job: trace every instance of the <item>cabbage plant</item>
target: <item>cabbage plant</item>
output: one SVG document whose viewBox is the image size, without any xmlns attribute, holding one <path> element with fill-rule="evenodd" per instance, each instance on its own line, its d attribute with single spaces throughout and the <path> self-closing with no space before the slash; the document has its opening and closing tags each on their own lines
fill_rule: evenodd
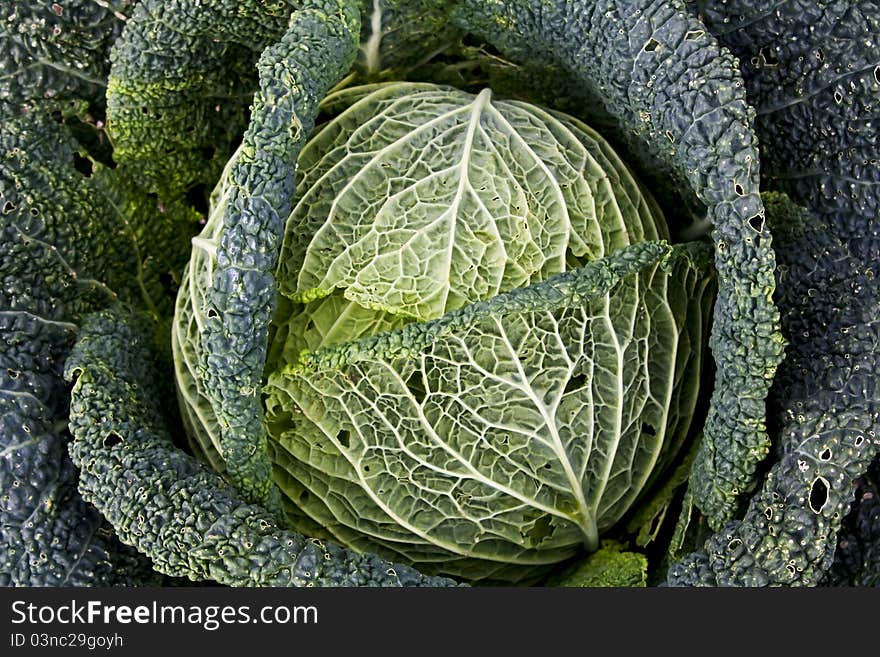
<svg viewBox="0 0 880 657">
<path fill-rule="evenodd" d="M 0 584 L 161 584 L 168 575 L 235 585 L 448 585 L 465 582 L 638 583 L 681 585 L 876 584 L 876 479 L 877 209 L 878 13 L 870 0 L 783 3 L 771 11 L 755 1 L 204 0 L 197 13 L 172 0 L 17 4 L 0 18 L 0 153 L 0 329 L 4 346 L 0 376 Z"/>
<path fill-rule="evenodd" d="M 696 402 L 713 288 L 707 245 L 671 249 L 658 240 L 669 237 L 662 213 L 604 139 L 577 119 L 514 100 L 495 99 L 490 88 L 473 94 L 434 84 L 393 83 L 336 90 L 323 101 L 334 113 L 305 144 L 297 160 L 295 205 L 286 222 L 275 278 L 280 299 L 270 330 L 262 396 L 274 480 L 286 501 L 292 525 L 356 548 L 469 579 L 534 577 L 536 569 L 599 547 L 599 535 L 616 523 L 685 442 Z M 179 290 L 174 339 L 180 396 L 199 451 L 223 465 L 222 407 L 201 384 L 200 367 L 211 354 L 202 340 L 220 222 L 227 209 L 232 186 L 226 177 L 214 192 L 215 204 Z"/>
</svg>

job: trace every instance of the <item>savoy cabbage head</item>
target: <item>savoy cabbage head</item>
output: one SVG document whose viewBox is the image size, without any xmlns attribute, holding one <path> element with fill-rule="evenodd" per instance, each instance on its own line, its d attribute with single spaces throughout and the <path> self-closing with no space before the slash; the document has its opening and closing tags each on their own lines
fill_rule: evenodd
<svg viewBox="0 0 880 657">
<path fill-rule="evenodd" d="M 22 2 L 0 19 L 0 59 L 11 73 L 0 78 L 0 329 L 5 347 L 0 356 L 0 583 L 157 584 L 162 574 L 234 585 L 442 585 L 489 580 L 556 584 L 807 585 L 876 582 L 877 365 L 880 294 L 876 283 L 880 26 L 874 0 L 767 3 L 639 0 L 204 0 L 196 13 L 171 0 Z"/>
<path fill-rule="evenodd" d="M 519 101 L 496 99 L 488 88 L 475 95 L 436 84 L 391 83 L 335 90 L 322 104 L 333 115 L 318 128 L 298 156 L 293 209 L 286 221 L 275 277 L 280 301 L 272 322 L 261 396 L 275 481 L 294 526 L 350 546 L 446 573 L 472 578 L 523 578 L 599 544 L 599 534 L 614 525 L 685 443 L 697 400 L 713 290 L 709 247 L 697 245 L 671 249 L 658 240 L 669 236 L 661 211 L 606 141 L 577 119 Z M 179 292 L 174 341 L 181 401 L 200 452 L 223 464 L 222 434 L 210 394 L 200 385 L 199 366 L 209 357 L 200 330 L 210 309 L 207 273 L 215 267 L 219 219 L 228 209 L 231 182 L 224 178 L 214 193 L 215 203 Z"/>
</svg>

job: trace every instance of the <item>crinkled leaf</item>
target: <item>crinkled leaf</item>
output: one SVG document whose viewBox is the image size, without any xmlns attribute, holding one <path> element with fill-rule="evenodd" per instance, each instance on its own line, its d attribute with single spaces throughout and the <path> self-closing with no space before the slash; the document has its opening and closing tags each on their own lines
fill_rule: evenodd
<svg viewBox="0 0 880 657">
<path fill-rule="evenodd" d="M 616 120 L 618 133 L 652 170 L 680 183 L 682 189 L 705 205 L 715 240 L 719 290 L 710 345 L 717 365 L 714 391 L 691 485 L 700 507 L 716 525 L 734 515 L 740 494 L 753 484 L 756 466 L 770 448 L 764 420 L 766 394 L 782 353 L 782 340 L 778 332 L 778 313 L 772 302 L 774 257 L 759 195 L 758 154 L 752 124 L 753 112 L 746 100 L 736 62 L 718 43 L 702 24 L 687 13 L 683 2 L 660 1 L 571 3 L 559 0 L 539 4 L 512 0 L 461 1 L 460 22 L 487 39 L 515 61 L 536 60 L 559 66 L 575 76 L 596 104 Z"/>
<path fill-rule="evenodd" d="M 293 204 L 295 159 L 314 125 L 320 99 L 349 70 L 354 59 L 359 28 L 359 8 L 354 1 L 314 1 L 295 13 L 283 38 L 264 52 L 258 65 L 261 87 L 253 102 L 253 118 L 236 159 L 230 165 L 220 197 L 221 213 L 213 217 L 195 245 L 196 250 L 182 294 L 198 295 L 201 312 L 194 314 L 186 331 L 177 331 L 175 339 L 193 341 L 174 349 L 190 350 L 198 358 L 191 373 L 199 380 L 190 390 L 200 408 L 210 410 L 219 434 L 216 440 L 227 474 L 248 500 L 263 503 L 277 512 L 279 505 L 278 490 L 273 486 L 259 394 L 267 346 L 269 324 L 275 308 L 275 283 L 273 274 L 283 234 L 283 223 Z"/>
<path fill-rule="evenodd" d="M 581 551 L 598 547 L 598 534 L 615 524 L 678 450 L 687 433 L 694 410 L 713 286 L 706 272 L 709 248 L 672 250 L 654 242 L 642 242 L 578 269 L 443 315 L 440 319 L 300 354 L 291 349 L 270 369 L 264 395 L 276 479 L 293 506 L 344 544 L 416 565 L 429 572 L 505 580 L 524 579 Z"/>
<path fill-rule="evenodd" d="M 705 546 L 671 567 L 667 580 L 673 585 L 817 585 L 832 564 L 839 530 L 853 500 L 853 481 L 866 472 L 879 450 L 880 408 L 875 393 L 880 337 L 880 292 L 872 273 L 813 216 L 784 197 L 767 195 L 768 220 L 777 240 L 779 259 L 777 301 L 782 312 L 783 330 L 790 341 L 787 356 L 774 383 L 771 407 L 778 427 L 778 456 L 760 490 L 753 496 L 743 519 L 731 522 L 706 542 Z"/>
<path fill-rule="evenodd" d="M 141 185 L 166 200 L 199 183 L 212 185 L 232 150 L 232 145 L 247 126 L 247 111 L 257 87 L 256 63 L 262 51 L 283 35 L 292 11 L 305 3 L 292 0 L 205 0 L 194 6 L 190 0 L 142 0 L 136 7 L 121 37 L 114 43 L 107 92 L 109 130 L 115 146 L 114 158 L 128 166 Z"/>
<path fill-rule="evenodd" d="M 138 275 L 138 241 L 105 193 L 110 182 L 82 165 L 88 162 L 63 128 L 43 112 L 33 111 L 15 116 L 5 115 L 0 130 L 3 158 L 0 164 L 0 334 L 4 348 L 0 357 L 0 491 L 1 582 L 6 585 L 115 585 L 159 582 L 149 562 L 119 542 L 98 513 L 75 493 L 77 473 L 67 456 L 67 390 L 61 371 L 83 313 L 124 299 L 144 303 Z M 170 250 L 170 242 L 157 248 Z"/>
<path fill-rule="evenodd" d="M 826 586 L 880 586 L 880 458 L 874 462 L 873 468 L 856 482 L 855 502 L 838 535 L 838 543 L 833 564 L 822 584 Z"/>
<path fill-rule="evenodd" d="M 0 102 L 16 108 L 49 103 L 59 106 L 69 101 L 102 104 L 110 66 L 108 54 L 111 46 L 121 32 L 134 0 L 110 0 L 106 2 L 91 0 L 69 0 L 63 3 L 38 0 L 3 1 L 0 14 Z"/>
<path fill-rule="evenodd" d="M 609 253 L 625 244 L 667 237 L 662 216 L 609 145 L 594 131 L 575 119 L 519 102 L 495 99 L 488 88 L 475 96 L 449 87 L 401 83 L 341 91 L 325 102 L 345 108 L 307 143 L 298 162 L 296 204 L 287 222 L 277 275 L 280 292 L 294 300 L 311 300 L 341 289 L 347 299 L 365 307 L 424 321 L 472 302 L 527 285 Z"/>
<path fill-rule="evenodd" d="M 395 565 L 371 555 L 358 554 L 279 528 L 265 508 L 245 503 L 224 479 L 173 445 L 165 427 L 161 405 L 163 382 L 157 376 L 148 322 L 109 310 L 88 317 L 64 370 L 73 384 L 69 425 L 74 436 L 70 454 L 81 470 L 79 488 L 85 499 L 94 504 L 111 523 L 123 541 L 149 556 L 160 572 L 197 580 L 212 580 L 232 586 L 454 586 L 450 580 L 425 577 L 406 566 Z"/>
<path fill-rule="evenodd" d="M 795 0 L 771 4 L 758 0 L 695 1 L 691 5 L 721 42 L 739 57 L 749 100 L 756 110 L 756 127 L 761 143 L 761 170 L 768 187 L 784 190 L 797 202 L 810 208 L 833 232 L 847 242 L 852 253 L 867 263 L 880 258 L 880 138 L 877 126 L 880 121 L 880 5 L 874 0 Z"/>
</svg>

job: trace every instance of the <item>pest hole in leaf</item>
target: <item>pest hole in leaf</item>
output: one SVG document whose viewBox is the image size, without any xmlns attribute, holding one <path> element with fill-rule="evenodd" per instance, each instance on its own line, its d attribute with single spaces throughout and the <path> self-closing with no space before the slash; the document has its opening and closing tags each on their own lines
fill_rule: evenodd
<svg viewBox="0 0 880 657">
<path fill-rule="evenodd" d="M 7 201 L 3 206 L 3 214 L 8 214 L 14 211 L 16 208 L 15 204 L 9 201 Z"/>
<path fill-rule="evenodd" d="M 864 437 L 860 435 L 861 436 L 857 436 L 853 444 L 857 447 L 861 446 L 864 441 Z"/>
<path fill-rule="evenodd" d="M 744 189 L 741 184 L 737 183 L 735 183 L 734 189 L 736 194 L 739 196 L 743 196 L 744 194 Z"/>
<path fill-rule="evenodd" d="M 39 215 L 39 211 L 37 208 L 33 207 L 29 209 L 29 214 L 34 217 L 35 217 Z"/>
<path fill-rule="evenodd" d="M 754 215 L 748 219 L 749 226 L 757 233 L 761 233 L 763 231 L 764 223 L 764 217 L 761 215 Z"/>
<path fill-rule="evenodd" d="M 641 430 L 642 435 L 651 436 L 656 436 L 656 429 L 652 426 L 646 423 L 642 423 Z"/>
<path fill-rule="evenodd" d="M 77 153 L 73 153 L 74 168 L 84 176 L 89 178 L 93 172 L 93 164 L 89 159 Z"/>
<path fill-rule="evenodd" d="M 880 85 L 880 65 L 879 65 L 874 69 L 873 74 L 874 78 L 878 85 L 879 83 Z"/>
<path fill-rule="evenodd" d="M 118 434 L 114 432 L 111 432 L 104 438 L 103 443 L 104 447 L 111 448 L 121 444 L 123 441 L 122 437 Z"/>
<path fill-rule="evenodd" d="M 652 38 L 644 45 L 644 52 L 653 52 L 658 49 L 660 45 L 658 41 Z"/>
<path fill-rule="evenodd" d="M 219 315 L 215 309 L 213 308 L 209 308 L 207 312 L 207 317 L 214 319 L 219 317 Z"/>
<path fill-rule="evenodd" d="M 350 432 L 344 429 L 339 431 L 336 437 L 337 441 L 345 448 L 348 448 L 350 444 Z"/>
<path fill-rule="evenodd" d="M 705 32 L 702 30 L 694 30 L 686 32 L 685 39 L 689 41 L 695 41 L 704 36 Z"/>
<path fill-rule="evenodd" d="M 809 498 L 810 509 L 815 513 L 819 514 L 825 505 L 828 499 L 829 486 L 827 480 L 822 477 L 817 477 L 813 482 L 810 489 Z"/>
<path fill-rule="evenodd" d="M 567 382 L 564 390 L 564 394 L 568 394 L 580 390 L 584 388 L 587 382 L 587 378 L 585 374 L 582 373 L 571 377 Z"/>
<path fill-rule="evenodd" d="M 526 537 L 532 539 L 535 543 L 539 543 L 552 535 L 552 528 L 549 515 L 545 515 L 536 520 L 530 529 L 526 533 Z"/>
<path fill-rule="evenodd" d="M 363 465 L 363 471 L 366 473 L 370 471 L 370 467 L 369 465 L 365 465 L 364 467 Z"/>
<path fill-rule="evenodd" d="M 824 461 L 826 461 L 830 460 L 832 456 L 832 452 L 829 448 L 825 448 L 820 455 L 820 459 Z"/>
<path fill-rule="evenodd" d="M 835 91 L 833 95 L 834 100 L 836 104 L 841 104 L 843 99 L 843 96 L 840 91 Z"/>
<path fill-rule="evenodd" d="M 407 387 L 415 400 L 418 404 L 422 404 L 426 398 L 427 394 L 420 371 L 417 370 L 413 372 L 407 381 Z"/>
<path fill-rule="evenodd" d="M 762 66 L 770 68 L 777 67 L 779 64 L 779 60 L 772 51 L 768 49 L 763 48 L 759 51 L 759 55 L 761 62 Z"/>
</svg>

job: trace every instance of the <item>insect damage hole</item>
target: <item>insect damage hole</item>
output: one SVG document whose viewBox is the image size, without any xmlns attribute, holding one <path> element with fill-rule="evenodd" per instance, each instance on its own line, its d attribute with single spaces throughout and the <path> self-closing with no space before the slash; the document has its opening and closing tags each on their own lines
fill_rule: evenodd
<svg viewBox="0 0 880 657">
<path fill-rule="evenodd" d="M 109 432 L 105 437 L 103 441 L 103 446 L 108 448 L 112 448 L 119 445 L 123 443 L 123 438 L 119 434 L 115 432 Z"/>
<path fill-rule="evenodd" d="M 564 395 L 579 391 L 585 387 L 587 383 L 587 378 L 585 374 L 581 373 L 582 374 L 575 375 L 569 378 L 563 392 Z"/>
<path fill-rule="evenodd" d="M 814 479 L 810 488 L 809 499 L 809 503 L 811 510 L 818 515 L 824 507 L 828 500 L 829 484 L 827 480 L 823 477 L 819 476 Z"/>
<path fill-rule="evenodd" d="M 758 54 L 760 65 L 767 68 L 776 68 L 779 64 L 779 60 L 774 52 L 767 48 L 761 48 Z"/>
<path fill-rule="evenodd" d="M 660 43 L 655 39 L 651 38 L 645 45 L 643 49 L 646 52 L 654 52 L 660 47 Z"/>
<path fill-rule="evenodd" d="M 421 370 L 415 370 L 407 380 L 406 386 L 416 403 L 422 406 L 427 396 L 427 390 L 425 384 L 423 375 Z"/>
<path fill-rule="evenodd" d="M 765 220 L 763 215 L 759 214 L 753 216 L 748 219 L 748 223 L 751 229 L 760 234 L 763 230 Z"/>
</svg>

